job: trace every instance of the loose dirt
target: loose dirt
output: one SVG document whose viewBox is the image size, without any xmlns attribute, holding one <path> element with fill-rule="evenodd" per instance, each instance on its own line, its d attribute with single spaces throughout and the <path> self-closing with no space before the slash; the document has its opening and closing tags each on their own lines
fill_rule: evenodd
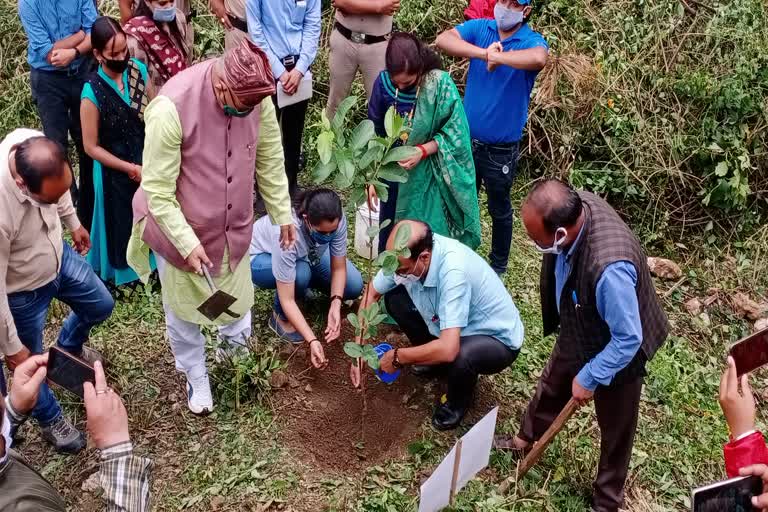
<svg viewBox="0 0 768 512">
<path fill-rule="evenodd" d="M 349 377 L 350 359 L 343 351 L 343 341 L 338 341 L 324 347 L 330 364 L 323 370 L 308 369 L 308 359 L 305 349 L 300 349 L 290 358 L 287 370 L 291 384 L 275 392 L 278 405 L 277 417 L 283 436 L 292 454 L 301 461 L 326 470 L 343 473 L 370 466 L 404 455 L 409 443 L 418 438 L 421 427 L 431 416 L 436 393 L 434 385 L 405 371 L 390 386 L 380 382 L 369 368 L 365 368 L 367 405 L 363 422 L 363 397 L 361 392 L 352 388 Z M 394 346 L 406 346 L 405 338 L 389 335 L 388 342 Z M 340 340 L 352 340 L 353 334 L 347 325 Z"/>
</svg>

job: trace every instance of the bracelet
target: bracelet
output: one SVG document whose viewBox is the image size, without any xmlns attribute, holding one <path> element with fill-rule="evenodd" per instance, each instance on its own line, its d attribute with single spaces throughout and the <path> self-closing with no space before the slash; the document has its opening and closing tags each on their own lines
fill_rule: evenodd
<svg viewBox="0 0 768 512">
<path fill-rule="evenodd" d="M 311 347 L 311 343 L 316 342 L 320 343 L 320 341 L 316 338 L 313 339 L 308 342 L 309 347 L 310 345 Z"/>
<path fill-rule="evenodd" d="M 404 367 L 403 366 L 400 362 L 398 356 L 398 352 L 399 348 L 395 348 L 394 351 L 393 363 L 393 367 L 397 369 L 401 369 Z"/>
<path fill-rule="evenodd" d="M 343 297 L 339 295 L 334 295 L 330 297 L 330 302 L 333 303 L 333 301 L 338 300 L 341 302 L 343 302 Z"/>
<path fill-rule="evenodd" d="M 426 148 L 421 144 L 420 144 L 416 146 L 416 147 L 421 150 L 422 156 L 422 160 L 427 159 L 429 155 L 428 154 Z"/>
<path fill-rule="evenodd" d="M 10 393 L 5 399 L 5 405 L 6 411 L 10 420 L 15 423 L 18 424 L 25 422 L 28 417 L 28 415 L 23 414 L 15 410 L 11 402 Z"/>
<path fill-rule="evenodd" d="M 75 56 L 73 60 L 75 60 L 81 57 L 82 55 L 78 48 L 74 48 L 75 52 Z"/>
</svg>

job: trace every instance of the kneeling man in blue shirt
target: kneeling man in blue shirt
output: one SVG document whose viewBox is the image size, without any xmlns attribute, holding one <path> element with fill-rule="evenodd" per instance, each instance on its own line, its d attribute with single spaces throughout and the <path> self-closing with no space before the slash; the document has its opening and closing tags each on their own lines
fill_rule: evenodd
<svg viewBox="0 0 768 512">
<path fill-rule="evenodd" d="M 387 310 L 407 336 L 412 346 L 390 350 L 381 359 L 381 370 L 388 372 L 408 365 L 415 374 L 439 373 L 447 376 L 448 388 L 447 397 L 434 411 L 432 423 L 437 430 L 450 430 L 459 425 L 471 403 L 479 374 L 496 374 L 514 363 L 522 344 L 524 331 L 518 311 L 502 282 L 485 260 L 460 242 L 433 233 L 429 225 L 418 221 L 404 220 L 396 225 L 387 243 L 387 249 L 392 250 L 395 236 L 401 226 L 409 225 L 411 234 L 407 245 L 410 250 L 410 257 L 399 257 L 399 267 L 394 275 L 388 276 L 380 270 L 364 297 L 360 307 L 364 309 L 384 295 Z M 351 368 L 351 381 L 356 387 L 360 381 L 360 367 L 356 361 Z"/>
</svg>

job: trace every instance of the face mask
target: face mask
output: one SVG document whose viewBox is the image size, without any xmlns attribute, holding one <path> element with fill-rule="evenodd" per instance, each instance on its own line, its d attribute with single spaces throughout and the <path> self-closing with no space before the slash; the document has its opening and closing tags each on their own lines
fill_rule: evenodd
<svg viewBox="0 0 768 512">
<path fill-rule="evenodd" d="M 317 231 L 310 229 L 310 236 L 313 241 L 318 244 L 322 245 L 330 243 L 335 238 L 336 232 L 326 233 L 321 233 Z"/>
<path fill-rule="evenodd" d="M 0 459 L 0 463 L 4 462 L 7 460 L 12 443 L 11 434 L 10 436 L 11 427 L 11 423 L 6 411 L 4 409 L 3 413 L 2 424 L 2 435 L 4 439 L 5 443 L 5 452 Z"/>
<path fill-rule="evenodd" d="M 395 273 L 393 277 L 394 281 L 396 285 L 404 285 L 408 283 L 414 283 L 419 281 L 422 277 L 424 273 L 424 270 L 422 270 L 421 274 L 417 276 L 418 275 L 410 274 L 402 275 Z"/>
<path fill-rule="evenodd" d="M 116 73 L 122 73 L 126 70 L 130 57 L 130 55 L 127 51 L 124 58 L 117 60 L 109 59 L 105 59 L 104 64 L 107 68 Z"/>
<path fill-rule="evenodd" d="M 503 31 L 509 31 L 523 22 L 524 16 L 523 11 L 517 11 L 503 6 L 497 3 L 494 8 L 494 15 L 498 28 Z"/>
<path fill-rule="evenodd" d="M 254 109 L 253 108 L 243 111 L 239 111 L 233 107 L 229 105 L 224 105 L 223 109 L 225 114 L 225 115 L 235 117 L 245 117 L 252 113 Z"/>
<path fill-rule="evenodd" d="M 555 234 L 555 240 L 552 246 L 547 248 L 542 247 L 535 243 L 535 246 L 538 251 L 543 254 L 553 254 L 557 255 L 561 254 L 563 250 L 562 245 L 565 241 L 567 237 L 567 231 L 563 228 L 558 228 Z M 562 237 L 558 239 L 557 236 L 560 232 L 564 233 Z"/>
<path fill-rule="evenodd" d="M 174 5 L 169 6 L 171 7 L 162 8 L 158 8 L 154 9 L 153 13 L 153 17 L 154 21 L 161 22 L 171 22 L 175 20 L 176 14 L 176 9 Z"/>
</svg>

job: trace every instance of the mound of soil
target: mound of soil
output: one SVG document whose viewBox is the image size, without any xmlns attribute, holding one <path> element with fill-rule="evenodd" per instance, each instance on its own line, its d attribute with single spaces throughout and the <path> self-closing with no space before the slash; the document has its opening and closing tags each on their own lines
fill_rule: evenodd
<svg viewBox="0 0 768 512">
<path fill-rule="evenodd" d="M 303 347 L 290 357 L 286 371 L 289 381 L 288 385 L 274 393 L 278 400 L 277 417 L 284 438 L 292 454 L 298 459 L 316 467 L 337 472 L 348 472 L 403 455 L 409 443 L 418 438 L 418 433 L 423 422 L 430 417 L 436 399 L 433 385 L 404 371 L 394 383 L 387 385 L 379 381 L 369 368 L 365 368 L 366 388 L 366 409 L 363 417 L 363 397 L 361 392 L 352 388 L 349 377 L 350 359 L 343 351 L 343 340 L 352 340 L 354 334 L 348 324 L 342 331 L 340 340 L 324 347 L 329 364 L 323 371 L 308 367 L 308 355 Z M 390 334 L 387 341 L 394 346 L 407 346 L 407 342 Z"/>
</svg>

